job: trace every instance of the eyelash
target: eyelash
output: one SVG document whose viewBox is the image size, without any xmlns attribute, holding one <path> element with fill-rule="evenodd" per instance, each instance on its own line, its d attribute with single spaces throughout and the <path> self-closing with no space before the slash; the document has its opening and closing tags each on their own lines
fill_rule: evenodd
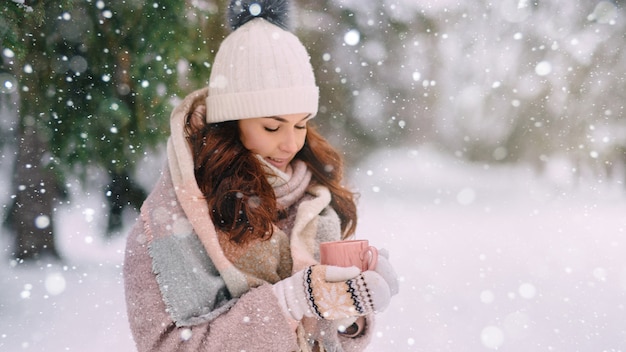
<svg viewBox="0 0 626 352">
<path fill-rule="evenodd" d="M 265 130 L 269 132 L 274 132 L 278 131 L 279 127 L 278 127 L 274 129 L 268 127 L 264 127 Z M 296 129 L 301 130 L 305 130 L 306 128 L 306 126 L 295 126 Z"/>
</svg>

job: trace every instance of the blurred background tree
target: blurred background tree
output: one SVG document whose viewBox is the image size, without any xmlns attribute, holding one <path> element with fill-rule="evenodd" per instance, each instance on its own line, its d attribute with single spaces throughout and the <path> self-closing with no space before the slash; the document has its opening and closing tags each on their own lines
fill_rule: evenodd
<svg viewBox="0 0 626 352">
<path fill-rule="evenodd" d="M 376 148 L 435 146 L 462 159 L 484 163 L 528 163 L 539 172 L 546 172 L 557 161 L 569 165 L 570 178 L 589 177 L 601 182 L 611 178 L 625 179 L 626 141 L 624 102 L 626 98 L 625 14 L 623 1 L 591 1 L 587 2 L 507 0 L 496 2 L 435 0 L 413 1 L 381 0 L 295 1 L 294 28 L 309 49 L 321 92 L 319 117 L 313 121 L 345 153 L 348 164 L 354 166 Z M 17 240 L 13 255 L 25 259 L 48 253 L 58 255 L 52 242 L 54 213 L 64 199 L 67 177 L 79 177 L 86 191 L 105 192 L 108 226 L 102 233 L 114 233 L 120 229 L 124 207 L 138 208 L 147 192 L 137 183 L 137 163 L 156 152 L 167 136 L 170 110 L 183 95 L 206 85 L 215 51 L 227 31 L 224 16 L 227 0 L 161 0 L 148 3 L 136 0 L 10 1 L 0 7 L 1 75 L 2 104 L 14 107 L 18 117 L 14 122 L 3 121 L 1 148 L 14 151 L 14 184 L 6 214 Z M 157 172 L 161 165 L 151 165 L 149 172 Z"/>
<path fill-rule="evenodd" d="M 504 0 L 500 2 L 431 0 L 414 2 L 392 0 L 372 1 L 343 0 L 317 2 L 306 15 L 308 29 L 320 31 L 315 37 L 330 37 L 333 45 L 317 48 L 315 58 L 319 63 L 323 102 L 340 97 L 346 99 L 339 106 L 341 113 L 332 112 L 329 134 L 355 136 L 343 142 L 346 149 L 359 158 L 373 148 L 432 145 L 467 160 L 489 163 L 526 162 L 542 173 L 554 160 L 571 165 L 571 178 L 591 177 L 601 182 L 608 177 L 624 179 L 626 135 L 624 103 L 626 92 L 625 17 L 623 1 L 593 1 L 573 3 L 562 0 L 550 1 Z"/>
<path fill-rule="evenodd" d="M 182 92 L 205 84 L 213 53 L 224 34 L 223 21 L 217 7 L 208 3 L 196 7 L 195 2 L 177 0 L 153 2 L 115 0 L 105 1 L 51 0 L 46 1 L 11 1 L 3 5 L 0 27 L 3 61 L 0 71 L 6 76 L 4 87 L 10 86 L 20 98 L 16 100 L 17 119 L 12 127 L 14 134 L 10 143 L 15 146 L 14 178 L 11 204 L 6 214 L 8 227 L 13 230 L 16 239 L 13 256 L 20 259 L 33 259 L 45 255 L 60 256 L 54 245 L 54 226 L 55 211 L 62 202 L 67 175 L 77 175 L 87 189 L 105 189 L 109 212 L 108 233 L 120 228 L 121 211 L 127 206 L 139 208 L 146 193 L 134 180 L 135 163 L 163 141 L 169 132 L 169 111 L 173 101 Z"/>
</svg>

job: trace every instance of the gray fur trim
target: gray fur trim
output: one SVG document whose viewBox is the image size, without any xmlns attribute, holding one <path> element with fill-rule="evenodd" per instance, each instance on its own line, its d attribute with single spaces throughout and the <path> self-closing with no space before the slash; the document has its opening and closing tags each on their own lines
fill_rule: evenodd
<svg viewBox="0 0 626 352">
<path fill-rule="evenodd" d="M 149 246 L 149 253 L 152 258 L 154 272 L 167 309 L 172 319 L 177 326 L 188 326 L 211 321 L 234 305 L 236 301 L 232 299 L 224 281 L 208 256 L 201 242 L 195 234 L 191 233 L 186 235 L 175 235 L 154 239 Z"/>
</svg>

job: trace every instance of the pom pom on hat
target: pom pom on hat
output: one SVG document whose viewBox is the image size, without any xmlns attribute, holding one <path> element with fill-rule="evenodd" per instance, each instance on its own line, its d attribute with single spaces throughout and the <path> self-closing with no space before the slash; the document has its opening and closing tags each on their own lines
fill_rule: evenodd
<svg viewBox="0 0 626 352">
<path fill-rule="evenodd" d="M 288 19 L 289 6 L 287 0 L 237 0 L 235 1 L 231 1 L 228 11 L 228 22 L 232 30 L 235 30 L 252 19 L 259 18 L 263 18 L 269 22 L 283 29 L 288 30 L 289 28 L 289 17 Z"/>
<path fill-rule="evenodd" d="M 287 25 L 287 0 L 246 1 L 237 0 L 230 3 L 228 21 L 233 30 L 223 41 L 216 55 L 209 82 L 209 92 L 206 100 L 207 110 L 207 119 L 209 123 L 260 117 L 265 117 L 298 113 L 309 113 L 312 117 L 317 113 L 319 94 L 309 56 L 305 48 L 296 36 L 285 29 Z"/>
</svg>

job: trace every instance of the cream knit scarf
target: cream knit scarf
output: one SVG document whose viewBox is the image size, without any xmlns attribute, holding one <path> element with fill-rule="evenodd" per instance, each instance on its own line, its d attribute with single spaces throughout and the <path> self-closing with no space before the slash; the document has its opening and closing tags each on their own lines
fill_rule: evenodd
<svg viewBox="0 0 626 352">
<path fill-rule="evenodd" d="M 224 280 L 232 297 L 239 297 L 250 289 L 245 272 L 235 267 L 225 254 L 221 246 L 214 226 L 209 215 L 208 207 L 203 195 L 196 183 L 192 155 L 184 134 L 185 119 L 194 101 L 205 99 L 207 92 L 207 87 L 188 95 L 173 111 L 171 117 L 171 135 L 167 147 L 168 161 L 176 196 L 188 219 L 210 258 Z M 297 164 L 289 180 L 295 179 L 290 183 L 275 170 L 276 178 L 269 180 L 275 188 L 279 204 L 285 207 L 297 200 L 304 187 L 311 197 L 300 204 L 299 208 L 307 211 L 298 211 L 290 236 L 290 245 L 294 272 L 316 263 L 318 242 L 339 239 L 341 233 L 337 231 L 329 231 L 336 226 L 323 221 L 322 226 L 329 229 L 318 233 L 319 215 L 324 212 L 330 203 L 331 197 L 329 190 L 325 187 L 317 185 L 309 186 L 310 175 Z M 295 183 L 298 187 L 292 188 Z"/>
<path fill-rule="evenodd" d="M 283 172 L 265 161 L 262 157 L 258 156 L 258 159 L 262 162 L 266 169 L 268 181 L 273 188 L 276 196 L 277 202 L 280 208 L 285 209 L 292 205 L 302 197 L 311 179 L 311 173 L 303 162 L 296 160 L 292 166 L 288 167 L 287 171 Z"/>
</svg>

